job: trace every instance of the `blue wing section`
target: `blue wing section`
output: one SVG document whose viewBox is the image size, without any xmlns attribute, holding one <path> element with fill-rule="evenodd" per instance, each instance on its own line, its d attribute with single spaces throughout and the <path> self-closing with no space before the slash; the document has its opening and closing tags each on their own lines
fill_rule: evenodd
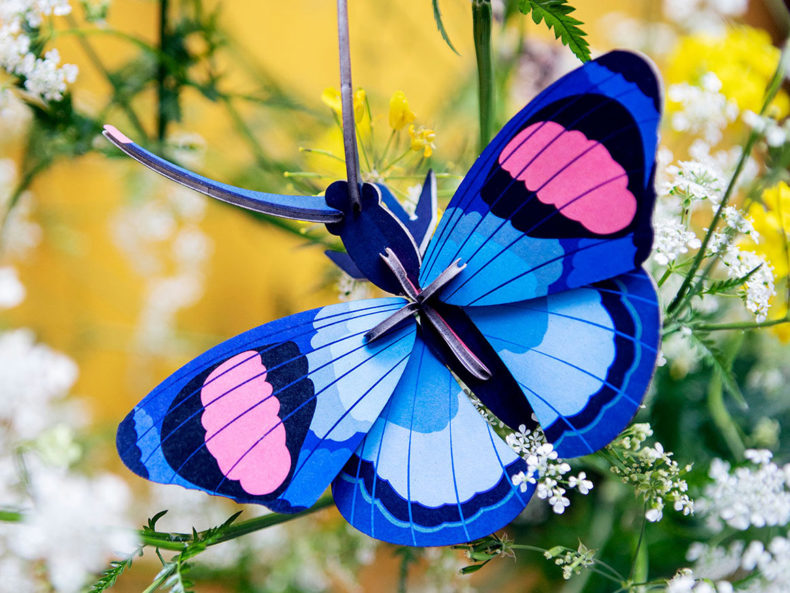
<svg viewBox="0 0 790 593">
<path fill-rule="evenodd" d="M 371 344 L 365 344 L 364 334 L 400 308 L 406 302 L 398 297 L 355 301 L 307 311 L 260 326 L 219 345 L 192 361 L 153 390 L 125 419 L 118 429 L 117 446 L 124 463 L 137 474 L 157 482 L 173 483 L 246 502 L 260 503 L 280 512 L 294 512 L 311 506 L 343 466 L 381 413 L 405 369 L 415 338 L 415 324 L 407 324 Z"/>
<path fill-rule="evenodd" d="M 254 211 L 290 219 L 328 223 L 341 221 L 343 217 L 341 212 L 327 205 L 322 196 L 301 196 L 274 194 L 249 190 L 226 184 L 204 177 L 170 162 L 144 149 L 132 141 L 112 126 L 105 126 L 103 133 L 107 139 L 129 156 L 155 172 L 182 185 L 211 197 Z"/>
<path fill-rule="evenodd" d="M 590 286 L 528 301 L 488 307 L 470 307 L 466 312 L 497 352 L 521 387 L 546 435 L 561 457 L 573 457 L 594 452 L 612 441 L 632 419 L 640 405 L 653 374 L 660 337 L 659 309 L 652 281 L 645 271 L 640 269 Z"/>
<path fill-rule="evenodd" d="M 459 306 L 481 306 L 521 301 L 578 287 L 632 270 L 648 256 L 652 240 L 651 216 L 654 201 L 653 176 L 661 108 L 659 84 L 653 66 L 637 54 L 615 51 L 586 64 L 555 82 L 531 102 L 501 130 L 476 161 L 451 200 L 426 251 L 419 281 L 424 287 L 459 257 L 467 267 L 441 294 L 442 301 Z"/>
<path fill-rule="evenodd" d="M 333 483 L 333 493 L 336 505 L 350 523 L 366 534 L 392 543 L 415 546 L 439 546 L 471 541 L 502 528 L 521 512 L 532 494 L 531 490 L 522 493 L 512 482 L 512 475 L 526 470 L 526 465 L 495 433 L 473 406 L 452 375 L 418 336 L 412 356 L 390 401 L 360 446 Z"/>
<path fill-rule="evenodd" d="M 391 212 L 404 224 L 414 239 L 419 249 L 421 255 L 424 254 L 437 222 L 437 194 L 436 177 L 432 170 L 429 170 L 424 181 L 422 189 L 415 208 L 413 216 L 408 214 L 386 185 L 381 183 L 377 185 L 381 191 L 383 201 Z"/>
</svg>

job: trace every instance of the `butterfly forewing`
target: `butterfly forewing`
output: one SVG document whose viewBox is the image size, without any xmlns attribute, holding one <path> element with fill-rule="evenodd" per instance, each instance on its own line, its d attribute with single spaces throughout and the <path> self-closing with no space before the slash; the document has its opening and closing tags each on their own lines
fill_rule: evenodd
<svg viewBox="0 0 790 593">
<path fill-rule="evenodd" d="M 279 512 L 292 512 L 311 506 L 357 447 L 386 404 L 405 367 L 414 341 L 414 323 L 405 324 L 373 344 L 367 344 L 363 334 L 404 305 L 404 299 L 384 298 L 338 304 L 293 315 L 250 330 L 206 352 L 167 379 L 131 411 L 118 430 L 117 446 L 124 463 L 139 475 L 158 482 L 174 483 L 247 502 L 262 503 Z"/>
<path fill-rule="evenodd" d="M 629 52 L 612 52 L 566 75 L 543 92 L 508 123 L 477 160 L 452 199 L 428 247 L 421 272 L 421 284 L 426 285 L 459 257 L 467 268 L 441 293 L 442 300 L 453 305 L 478 306 L 515 302 L 559 292 L 603 280 L 634 269 L 647 257 L 652 240 L 650 221 L 654 200 L 652 181 L 660 110 L 659 86 L 652 68 L 643 58 Z"/>
</svg>

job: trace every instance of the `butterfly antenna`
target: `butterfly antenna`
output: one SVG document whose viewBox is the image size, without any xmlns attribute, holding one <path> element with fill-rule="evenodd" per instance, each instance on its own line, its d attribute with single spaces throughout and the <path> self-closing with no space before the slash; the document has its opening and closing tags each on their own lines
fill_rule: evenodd
<svg viewBox="0 0 790 593">
<path fill-rule="evenodd" d="M 337 0 L 337 14 L 340 72 L 343 134 L 349 197 L 353 208 L 358 213 L 361 209 L 359 183 L 359 162 L 357 150 L 356 131 L 354 116 L 349 39 L 348 15 L 347 0 Z"/>
</svg>

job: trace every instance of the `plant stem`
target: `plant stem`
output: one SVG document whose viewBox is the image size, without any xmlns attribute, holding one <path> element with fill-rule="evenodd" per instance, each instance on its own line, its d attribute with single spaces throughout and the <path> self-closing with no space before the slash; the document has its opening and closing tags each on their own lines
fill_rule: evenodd
<svg viewBox="0 0 790 593">
<path fill-rule="evenodd" d="M 312 507 L 299 513 L 291 514 L 273 513 L 233 524 L 226 529 L 221 536 L 206 544 L 211 546 L 243 536 L 253 532 L 309 515 L 332 505 L 333 501 L 331 495 L 324 495 Z M 172 533 L 149 531 L 140 531 L 139 536 L 142 543 L 146 545 L 162 549 L 181 551 L 190 543 L 195 540 L 193 534 L 179 533 Z M 198 540 L 202 535 L 206 532 L 198 532 Z"/>
<path fill-rule="evenodd" d="M 157 97 L 158 103 L 157 126 L 156 137 L 161 151 L 166 135 L 169 120 L 168 116 L 166 80 L 167 74 L 167 68 L 164 60 L 159 59 L 157 70 Z M 168 42 L 167 38 L 168 34 L 167 19 L 168 14 L 169 0 L 159 0 L 159 49 L 162 54 L 166 53 L 165 49 Z"/>
<path fill-rule="evenodd" d="M 77 40 L 83 50 L 95 67 L 105 78 L 111 86 L 113 90 L 113 101 L 117 103 L 121 108 L 138 134 L 143 138 L 147 138 L 147 134 L 138 117 L 131 105 L 128 99 L 120 90 L 120 86 L 113 75 L 108 69 L 85 36 L 78 35 Z M 73 15 L 69 14 L 67 17 L 69 24 L 76 29 L 78 25 Z"/>
<path fill-rule="evenodd" d="M 492 22 L 492 9 L 490 0 L 472 0 L 472 6 L 474 43 L 477 62 L 479 107 L 479 150 L 482 151 L 488 143 L 491 137 L 493 122 L 494 94 L 494 80 L 491 46 Z"/>
<path fill-rule="evenodd" d="M 770 327 L 790 322 L 790 317 L 786 316 L 784 317 L 763 322 L 739 322 L 720 324 L 695 324 L 693 329 L 704 331 L 740 330 L 756 329 Z"/>
</svg>

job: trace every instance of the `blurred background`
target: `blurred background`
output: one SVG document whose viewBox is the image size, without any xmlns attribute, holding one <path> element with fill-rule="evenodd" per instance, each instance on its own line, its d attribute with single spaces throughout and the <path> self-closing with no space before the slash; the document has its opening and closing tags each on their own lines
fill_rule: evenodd
<svg viewBox="0 0 790 593">
<path fill-rule="evenodd" d="M 39 465 L 60 468 L 26 488 L 44 501 L 56 491 L 51 512 L 27 533 L 0 529 L 0 591 L 74 590 L 109 562 L 112 545 L 93 532 L 79 536 L 74 525 L 56 525 L 65 516 L 106 519 L 109 524 L 139 526 L 160 510 L 170 509 L 157 528 L 185 532 L 221 523 L 238 506 L 180 489 L 151 486 L 122 467 L 113 448 L 115 426 L 139 400 L 169 374 L 212 345 L 275 318 L 367 293 L 331 266 L 322 251 L 334 241 L 318 226 L 269 220 L 213 201 L 158 177 L 112 148 L 98 133 L 101 123 L 111 123 L 137 142 L 209 177 L 260 191 L 317 194 L 343 173 L 341 136 L 328 88 L 339 86 L 334 4 L 326 1 L 254 2 L 90 0 L 56 3 L 35 34 L 66 63 L 79 67 L 60 102 L 16 90 L 8 74 L 0 103 L 0 204 L 5 203 L 0 278 L 0 393 L 11 402 L 4 404 L 6 461 L 0 462 L 1 507 L 27 507 L 26 496 L 16 489 L 20 458 L 34 475 Z M 386 180 L 406 203 L 429 168 L 439 171 L 440 202 L 444 205 L 477 154 L 477 76 L 469 1 L 443 0 L 438 4 L 454 52 L 438 33 L 431 0 L 388 2 L 357 0 L 350 2 L 353 84 L 366 92 L 363 139 L 380 157 L 391 131 L 387 118 L 392 94 L 402 90 L 421 129 L 435 133 L 430 151 L 399 129 L 381 170 L 363 161 L 366 179 Z M 499 560 L 470 577 L 457 574 L 467 561 L 462 552 L 451 550 L 410 551 L 376 543 L 348 528 L 333 509 L 219 546 L 202 555 L 191 576 L 198 591 L 393 591 L 406 584 L 413 591 L 613 591 L 617 588 L 601 580 L 563 581 L 560 569 L 534 552 L 520 552 L 515 560 Z M 782 1 L 602 1 L 574 3 L 595 56 L 620 46 L 643 50 L 657 62 L 666 83 L 698 85 L 704 72 L 716 71 L 723 94 L 741 110 L 757 111 L 789 26 Z M 495 130 L 551 81 L 580 63 L 544 26 L 494 1 Z M 627 571 L 641 506 L 600 524 L 602 514 L 614 515 L 618 499 L 597 460 L 581 466 L 600 478 L 600 490 L 574 503 L 564 516 L 553 515 L 544 501 L 534 500 L 510 535 L 518 542 L 576 547 L 581 534 L 599 530 L 598 545 Z M 703 392 L 710 375 L 684 350 L 659 371 L 657 384 L 667 395 L 650 420 L 681 464 L 698 463 L 703 476 L 710 459 L 726 453 L 701 395 L 683 421 L 683 399 Z M 779 421 L 787 412 L 785 333 L 779 325 L 747 343 L 739 379 L 775 407 L 755 406 L 741 420 L 781 450 Z M 679 520 L 657 531 L 651 575 L 669 577 L 687 561 L 685 552 L 699 527 Z M 144 590 L 161 567 L 151 553 L 116 584 L 119 591 Z M 681 158 L 702 130 L 680 124 L 665 130 L 664 145 Z M 714 143 L 737 147 L 747 127 L 731 117 Z M 781 90 L 774 104 L 777 122 L 787 116 L 788 98 Z M 715 435 L 694 446 L 689 432 Z M 776 296 L 773 311 L 783 315 L 787 304 Z M 762 375 L 748 374 L 759 362 L 766 368 Z M 32 448 L 44 462 L 23 457 Z M 266 511 L 248 508 L 244 518 Z"/>
</svg>

